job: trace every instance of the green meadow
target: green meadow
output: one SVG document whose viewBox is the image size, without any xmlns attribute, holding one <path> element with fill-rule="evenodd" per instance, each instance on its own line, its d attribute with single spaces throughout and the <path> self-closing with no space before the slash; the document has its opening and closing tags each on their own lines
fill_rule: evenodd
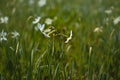
<svg viewBox="0 0 120 80">
<path fill-rule="evenodd" d="M 0 0 L 0 80 L 120 80 L 120 0 Z"/>
</svg>

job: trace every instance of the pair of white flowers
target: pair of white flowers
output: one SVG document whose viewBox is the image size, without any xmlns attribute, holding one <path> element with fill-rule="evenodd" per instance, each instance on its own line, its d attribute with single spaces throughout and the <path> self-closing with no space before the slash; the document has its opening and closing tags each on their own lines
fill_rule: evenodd
<svg viewBox="0 0 120 80">
<path fill-rule="evenodd" d="M 7 32 L 3 32 L 5 31 L 3 29 L 2 32 L 0 34 L 0 42 L 5 41 L 7 41 Z M 21 35 L 17 32 L 15 31 L 10 33 L 12 34 L 12 38 L 16 38 Z"/>
<path fill-rule="evenodd" d="M 114 17 L 113 24 L 116 25 L 119 23 L 120 23 L 120 16 L 119 16 L 115 18 Z M 114 7 L 112 6 L 111 8 L 104 11 L 106 14 L 111 14 L 113 11 Z"/>
<path fill-rule="evenodd" d="M 45 20 L 45 24 L 49 25 L 52 24 L 53 20 L 50 18 L 46 18 Z M 40 23 L 38 22 L 42 19 L 41 18 L 39 15 L 36 19 L 35 17 L 35 20 L 31 23 L 35 24 Z"/>
<path fill-rule="evenodd" d="M 31 23 L 36 24 L 38 25 L 35 27 L 37 31 L 38 28 L 45 37 L 50 38 L 50 34 L 55 33 L 53 32 L 57 32 L 56 31 L 53 26 L 46 29 L 45 28 L 45 24 L 40 24 L 39 22 L 41 18 L 42 17 L 36 17 L 38 18 L 34 18 L 36 19 Z M 52 22 L 53 20 L 49 18 L 48 17 L 45 21 L 46 24 L 48 25 L 52 24 Z M 66 43 L 68 43 L 72 38 L 72 29 L 70 32 L 70 36 L 68 37 L 67 38 L 65 42 Z"/>
</svg>

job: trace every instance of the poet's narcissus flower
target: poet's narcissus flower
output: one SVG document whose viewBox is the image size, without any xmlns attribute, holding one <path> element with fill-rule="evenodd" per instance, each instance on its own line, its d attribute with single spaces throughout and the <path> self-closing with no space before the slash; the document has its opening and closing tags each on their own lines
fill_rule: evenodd
<svg viewBox="0 0 120 80">
<path fill-rule="evenodd" d="M 44 0 L 39 0 L 38 2 L 38 6 L 41 7 L 42 7 L 47 4 L 45 3 L 48 1 Z"/>
<path fill-rule="evenodd" d="M 72 29 L 70 32 L 70 35 L 65 42 L 66 43 L 67 43 L 71 40 L 73 35 L 72 34 Z"/>
<path fill-rule="evenodd" d="M 42 33 L 45 27 L 45 24 L 41 24 L 39 23 L 38 22 L 37 27 Z"/>
<path fill-rule="evenodd" d="M 31 23 L 36 24 L 40 21 L 41 17 L 39 17 L 35 18 L 35 20 Z"/>
<path fill-rule="evenodd" d="M 1 17 L 0 19 L 0 23 L 8 23 L 9 18 L 6 16 L 5 17 Z"/>
<path fill-rule="evenodd" d="M 7 41 L 7 37 L 6 39 L 7 34 L 6 31 L 5 33 L 3 29 L 2 32 L 0 34 L 0 42 L 5 41 Z"/>
<path fill-rule="evenodd" d="M 114 19 L 113 24 L 114 22 L 114 25 L 118 24 L 120 21 L 120 16 L 118 16 L 118 17 Z"/>
<path fill-rule="evenodd" d="M 48 25 L 52 24 L 52 22 L 53 20 L 49 18 L 48 17 L 45 21 L 46 24 Z"/>
<path fill-rule="evenodd" d="M 112 9 L 109 9 L 104 11 L 106 14 L 111 14 L 112 13 Z"/>
<path fill-rule="evenodd" d="M 97 27 L 94 29 L 94 32 L 100 33 L 98 32 L 103 32 L 103 27 Z"/>
<path fill-rule="evenodd" d="M 50 34 L 51 34 L 56 30 L 53 30 L 50 28 L 45 29 L 45 24 L 42 24 L 38 23 L 37 26 L 37 28 L 41 31 L 44 36 L 50 38 Z"/>
<path fill-rule="evenodd" d="M 21 35 L 17 32 L 15 31 L 10 33 L 13 35 L 12 38 L 16 38 Z"/>
</svg>

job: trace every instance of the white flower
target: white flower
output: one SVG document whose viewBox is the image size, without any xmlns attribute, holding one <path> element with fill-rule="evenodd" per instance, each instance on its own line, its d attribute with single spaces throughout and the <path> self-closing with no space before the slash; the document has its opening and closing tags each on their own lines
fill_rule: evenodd
<svg viewBox="0 0 120 80">
<path fill-rule="evenodd" d="M 53 20 L 49 18 L 48 17 L 45 21 L 45 23 L 49 25 L 53 23 L 52 22 Z"/>
<path fill-rule="evenodd" d="M 114 25 L 118 24 L 120 21 L 120 16 L 118 16 L 118 17 L 114 19 L 113 24 L 114 22 Z"/>
<path fill-rule="evenodd" d="M 94 32 L 99 32 L 97 33 L 102 32 L 103 32 L 103 28 L 101 27 L 96 27 L 94 30 Z"/>
<path fill-rule="evenodd" d="M 46 30 L 45 28 L 44 33 L 48 33 L 52 30 L 49 28 L 47 29 Z"/>
<path fill-rule="evenodd" d="M 43 33 L 43 34 L 45 37 L 50 38 L 50 35 L 44 32 Z"/>
<path fill-rule="evenodd" d="M 46 5 L 46 0 L 39 0 L 38 2 L 38 6 L 40 7 L 44 7 L 42 6 Z"/>
<path fill-rule="evenodd" d="M 49 29 L 45 29 L 45 24 L 42 24 L 38 23 L 37 26 L 37 28 L 41 31 L 44 36 L 50 38 L 49 33 L 50 31 L 51 33 L 51 29 L 47 28 Z"/>
<path fill-rule="evenodd" d="M 31 23 L 35 24 L 39 22 L 41 18 L 42 17 L 39 17 L 35 18 L 35 20 Z"/>
<path fill-rule="evenodd" d="M 42 33 L 45 27 L 45 24 L 41 24 L 39 23 L 38 22 L 37 27 Z"/>
<path fill-rule="evenodd" d="M 6 39 L 7 34 L 6 31 L 5 33 L 3 29 L 2 32 L 0 34 L 0 42 L 3 41 L 7 41 L 7 37 Z"/>
<path fill-rule="evenodd" d="M 112 9 L 109 9 L 104 11 L 106 14 L 111 14 L 112 13 Z"/>
<path fill-rule="evenodd" d="M 5 17 L 1 17 L 0 19 L 0 23 L 8 23 L 9 18 L 6 16 Z"/>
<path fill-rule="evenodd" d="M 66 43 L 68 43 L 72 38 L 72 29 L 70 32 L 70 35 L 65 42 Z"/>
<path fill-rule="evenodd" d="M 12 38 L 16 38 L 21 35 L 17 32 L 15 31 L 10 33 L 13 35 Z"/>
<path fill-rule="evenodd" d="M 46 29 L 43 31 L 44 36 L 50 38 L 50 34 L 54 33 L 55 30 L 53 30 L 50 28 Z"/>
<path fill-rule="evenodd" d="M 34 0 L 29 0 L 29 4 L 32 5 L 34 4 Z"/>
</svg>

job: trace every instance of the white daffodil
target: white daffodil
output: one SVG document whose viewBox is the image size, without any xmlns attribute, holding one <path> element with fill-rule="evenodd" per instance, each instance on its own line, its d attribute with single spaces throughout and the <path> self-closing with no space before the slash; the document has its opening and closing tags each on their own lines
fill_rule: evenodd
<svg viewBox="0 0 120 80">
<path fill-rule="evenodd" d="M 45 29 L 45 24 L 42 24 L 38 23 L 37 26 L 37 28 L 41 31 L 44 36 L 50 38 L 49 34 L 48 33 L 52 30 L 50 29 Z"/>
<path fill-rule="evenodd" d="M 66 43 L 67 43 L 71 40 L 73 35 L 72 34 L 72 29 L 70 32 L 70 35 L 65 42 Z"/>
<path fill-rule="evenodd" d="M 40 21 L 41 17 L 39 17 L 35 18 L 35 20 L 31 23 L 36 24 Z"/>
<path fill-rule="evenodd" d="M 7 41 L 7 37 L 6 39 L 7 34 L 6 31 L 5 33 L 3 29 L 2 32 L 0 34 L 0 42 L 5 41 Z"/>
<path fill-rule="evenodd" d="M 48 1 L 44 0 L 39 0 L 38 2 L 38 6 L 41 7 L 42 7 L 47 4 L 45 3 Z"/>
<path fill-rule="evenodd" d="M 44 32 L 43 33 L 43 34 L 45 37 L 50 38 L 50 35 Z"/>
<path fill-rule="evenodd" d="M 13 35 L 12 38 L 16 38 L 21 35 L 17 32 L 15 31 L 10 33 Z"/>
<path fill-rule="evenodd" d="M 45 27 L 45 24 L 41 24 L 39 23 L 38 22 L 37 27 L 42 33 Z"/>
<path fill-rule="evenodd" d="M 109 9 L 104 11 L 106 14 L 111 14 L 112 13 L 112 9 Z"/>
<path fill-rule="evenodd" d="M 52 22 L 53 20 L 49 18 L 48 17 L 45 21 L 46 24 L 48 25 L 52 24 Z"/>
<path fill-rule="evenodd" d="M 1 17 L 0 19 L 0 23 L 8 23 L 9 18 L 6 16 L 5 17 Z"/>
<path fill-rule="evenodd" d="M 50 38 L 50 34 L 54 33 L 56 31 L 54 30 L 53 30 L 50 28 L 46 29 L 43 31 L 44 36 Z"/>
<path fill-rule="evenodd" d="M 34 4 L 34 0 L 29 0 L 29 4 L 32 5 Z"/>
<path fill-rule="evenodd" d="M 56 30 L 55 31 L 53 26 L 46 29 L 45 28 L 45 24 L 42 24 L 38 23 L 37 27 L 45 37 L 50 38 L 50 34 L 54 33 Z"/>
<path fill-rule="evenodd" d="M 101 27 L 96 27 L 94 30 L 94 32 L 99 32 L 97 33 L 102 32 L 103 32 L 103 28 Z"/>
<path fill-rule="evenodd" d="M 114 22 L 114 25 L 118 24 L 120 21 L 120 16 L 118 16 L 118 17 L 114 19 L 113 24 Z"/>
</svg>

